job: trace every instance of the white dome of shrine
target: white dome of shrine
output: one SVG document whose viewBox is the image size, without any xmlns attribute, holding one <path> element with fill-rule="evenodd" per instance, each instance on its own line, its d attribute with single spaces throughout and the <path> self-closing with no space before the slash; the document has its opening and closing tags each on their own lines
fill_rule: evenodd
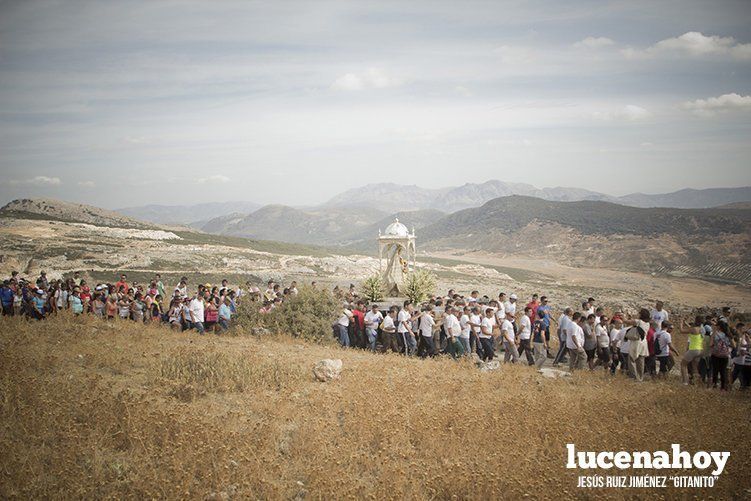
<svg viewBox="0 0 751 501">
<path fill-rule="evenodd" d="M 394 218 L 396 220 L 385 229 L 384 236 L 399 237 L 405 237 L 409 236 L 409 231 L 405 225 L 399 222 L 398 218 Z"/>
</svg>

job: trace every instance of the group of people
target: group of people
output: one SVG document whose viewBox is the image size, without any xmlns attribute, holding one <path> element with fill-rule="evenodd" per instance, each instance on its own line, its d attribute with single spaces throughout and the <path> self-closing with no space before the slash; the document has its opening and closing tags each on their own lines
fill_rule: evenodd
<svg viewBox="0 0 751 501">
<path fill-rule="evenodd" d="M 189 293 L 187 277 L 182 277 L 178 284 L 168 294 L 159 273 L 149 282 L 144 284 L 128 280 L 124 272 L 115 283 L 99 283 L 91 287 L 78 271 L 66 279 L 49 280 L 44 270 L 35 281 L 27 280 L 14 271 L 9 279 L 4 280 L 0 289 L 3 316 L 20 315 L 39 320 L 67 309 L 75 315 L 90 314 L 108 320 L 122 319 L 143 323 L 163 323 L 176 330 L 196 330 L 202 334 L 206 331 L 221 332 L 229 329 L 232 317 L 237 312 L 238 294 L 223 280 L 220 287 L 207 284 L 199 284 Z"/>
<path fill-rule="evenodd" d="M 432 296 L 418 306 L 407 300 L 403 304 L 383 306 L 360 299 L 352 283 L 348 289 L 333 288 L 334 297 L 343 302 L 342 311 L 332 326 L 334 335 L 342 346 L 403 353 L 409 356 L 432 357 L 444 354 L 457 358 L 474 354 L 485 362 L 501 356 L 505 362 L 513 364 L 525 358 L 527 364 L 541 368 L 549 358 L 554 367 L 567 362 L 570 370 L 601 368 L 613 375 L 619 371 L 641 382 L 647 375 L 653 378 L 666 377 L 679 358 L 682 382 L 691 384 L 697 381 L 726 390 L 738 379 L 742 388 L 751 386 L 751 333 L 741 321 L 731 325 L 729 307 L 716 316 L 698 317 L 690 324 L 684 319 L 676 329 L 660 300 L 651 310 L 641 309 L 635 319 L 616 311 L 610 317 L 591 297 L 582 303 L 581 309 L 566 308 L 555 322 L 547 297 L 534 294 L 526 305 L 521 308 L 516 294 L 499 293 L 497 300 L 482 296 L 475 290 L 465 297 L 452 289 L 444 296 Z M 219 333 L 228 329 L 243 297 L 263 314 L 282 306 L 287 299 L 298 294 L 297 282 L 293 281 L 286 287 L 269 279 L 265 292 L 249 283 L 233 289 L 225 278 L 220 285 L 198 284 L 189 291 L 187 276 L 168 292 L 159 274 L 147 283 L 130 282 L 124 272 L 115 283 L 99 283 L 92 287 L 76 272 L 67 279 L 49 280 L 43 270 L 35 281 L 25 280 L 16 272 L 3 282 L 0 291 L 3 315 L 22 315 L 35 319 L 42 319 L 66 309 L 77 315 L 91 314 L 104 319 L 167 324 L 176 330 Z M 675 348 L 673 336 L 676 331 L 686 335 L 688 342 L 682 354 Z M 558 341 L 557 352 L 551 346 L 551 330 Z"/>
<path fill-rule="evenodd" d="M 594 298 L 588 298 L 578 311 L 567 307 L 554 323 L 547 297 L 534 294 L 524 307 L 519 306 L 516 294 L 500 293 L 497 300 L 479 296 L 478 290 L 465 297 L 450 289 L 445 296 L 434 296 L 418 306 L 407 300 L 401 305 L 380 306 L 377 302 L 367 306 L 366 300 L 345 298 L 341 314 L 332 327 L 334 335 L 342 346 L 381 351 L 394 351 L 410 356 L 433 357 L 443 353 L 457 358 L 475 353 L 483 362 L 502 356 L 505 363 L 514 363 L 526 358 L 526 363 L 541 368 L 549 358 L 554 367 L 567 362 L 570 370 L 601 368 L 613 375 L 620 371 L 637 381 L 642 382 L 646 374 L 653 378 L 666 377 L 675 364 L 675 357 L 679 358 L 682 379 L 685 384 L 691 384 L 700 376 L 702 383 L 726 390 L 739 378 L 742 389 L 751 386 L 751 333 L 742 321 L 730 326 L 730 309 L 725 307 L 717 317 L 697 317 L 691 326 L 684 320 L 677 331 L 687 334 L 688 342 L 682 355 L 674 346 L 673 335 L 675 329 L 662 302 L 658 301 L 651 310 L 641 309 L 635 319 L 616 311 L 609 317 L 603 307 L 596 307 Z M 551 330 L 554 325 L 559 347 L 554 355 L 551 350 Z"/>
</svg>

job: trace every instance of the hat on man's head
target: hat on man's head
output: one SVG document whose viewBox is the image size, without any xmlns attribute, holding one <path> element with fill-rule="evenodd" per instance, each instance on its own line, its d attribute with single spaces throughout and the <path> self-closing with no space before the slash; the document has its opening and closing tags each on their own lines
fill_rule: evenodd
<svg viewBox="0 0 751 501">
<path fill-rule="evenodd" d="M 514 293 L 512 293 L 509 297 L 509 299 L 517 299 L 517 295 Z"/>
</svg>

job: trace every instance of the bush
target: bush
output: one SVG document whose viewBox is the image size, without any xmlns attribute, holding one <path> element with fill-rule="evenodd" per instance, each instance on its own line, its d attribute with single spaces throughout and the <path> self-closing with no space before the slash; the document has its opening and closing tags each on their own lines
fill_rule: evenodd
<svg viewBox="0 0 751 501">
<path fill-rule="evenodd" d="M 321 342 L 331 338 L 331 326 L 341 309 L 341 305 L 329 291 L 305 286 L 299 288 L 298 294 L 287 297 L 282 305 L 266 314 L 259 313 L 261 303 L 248 301 L 241 305 L 236 318 L 239 326 L 243 329 L 249 331 L 255 328 L 264 328 L 275 334 L 283 334 L 305 339 Z"/>
<path fill-rule="evenodd" d="M 415 304 L 419 304 L 426 300 L 437 289 L 437 280 L 435 275 L 430 271 L 423 269 L 415 269 L 412 273 L 408 274 L 405 280 L 404 292 L 407 298 Z"/>
<path fill-rule="evenodd" d="M 381 301 L 384 296 L 384 291 L 385 287 L 380 274 L 376 274 L 364 280 L 361 285 L 361 290 L 364 297 L 371 302 Z"/>
</svg>

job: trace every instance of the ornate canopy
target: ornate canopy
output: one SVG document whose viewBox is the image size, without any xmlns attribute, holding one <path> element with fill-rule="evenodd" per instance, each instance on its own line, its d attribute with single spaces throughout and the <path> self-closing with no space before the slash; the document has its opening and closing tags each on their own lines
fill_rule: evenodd
<svg viewBox="0 0 751 501">
<path fill-rule="evenodd" d="M 380 269 L 385 285 L 387 295 L 395 297 L 401 295 L 405 276 L 414 269 L 416 258 L 415 238 L 414 228 L 411 234 L 406 226 L 398 221 L 398 217 L 383 232 L 379 232 L 378 240 Z"/>
</svg>

